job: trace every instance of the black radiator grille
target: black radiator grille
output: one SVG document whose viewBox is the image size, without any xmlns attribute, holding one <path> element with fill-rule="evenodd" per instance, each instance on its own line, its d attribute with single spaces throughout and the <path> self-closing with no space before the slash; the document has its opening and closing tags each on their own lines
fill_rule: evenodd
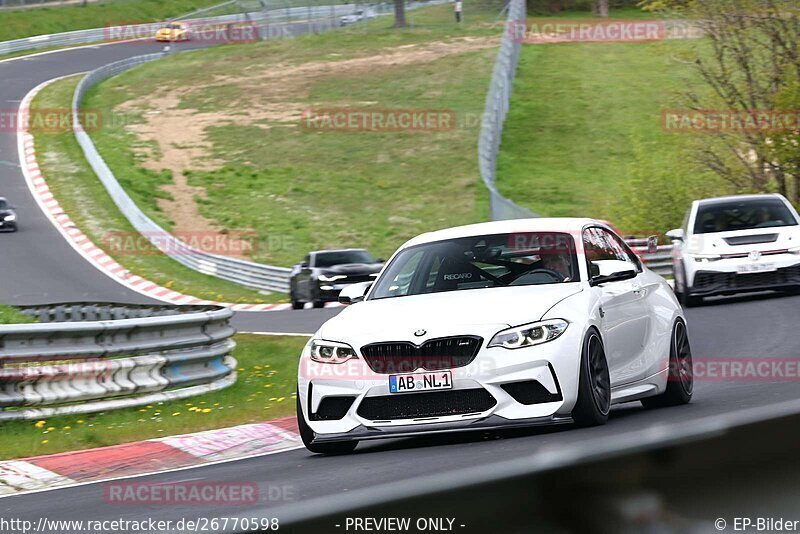
<svg viewBox="0 0 800 534">
<path fill-rule="evenodd" d="M 480 349 L 483 339 L 475 336 L 460 336 L 435 339 L 429 340 L 419 347 L 409 342 L 385 342 L 369 344 L 361 348 L 361 352 L 369 367 L 376 373 L 388 374 L 410 372 L 420 369 L 432 371 L 462 367 L 471 363 Z"/>
<path fill-rule="evenodd" d="M 366 419 L 374 421 L 436 417 L 484 412 L 495 406 L 496 400 L 487 390 L 480 388 L 471 389 L 421 393 L 399 394 L 385 396 L 367 397 L 362 401 L 357 410 L 358 415 Z"/>
</svg>

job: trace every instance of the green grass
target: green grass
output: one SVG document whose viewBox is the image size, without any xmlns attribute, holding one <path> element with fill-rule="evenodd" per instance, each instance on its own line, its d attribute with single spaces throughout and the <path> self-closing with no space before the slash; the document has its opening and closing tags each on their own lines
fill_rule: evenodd
<svg viewBox="0 0 800 534">
<path fill-rule="evenodd" d="M 70 5 L 11 10 L 0 10 L 0 41 L 18 39 L 32 36 L 95 28 L 102 28 L 107 26 L 143 23 L 162 20 L 182 15 L 200 8 L 218 4 L 219 0 L 108 0 L 100 3 L 91 3 L 84 7 L 79 5 Z"/>
<path fill-rule="evenodd" d="M 686 64 L 673 60 L 671 56 L 686 43 L 579 43 L 523 46 L 510 112 L 506 122 L 498 165 L 498 183 L 501 191 L 508 197 L 540 214 L 551 216 L 590 216 L 609 218 L 620 211 L 620 189 L 632 174 L 632 167 L 638 161 L 656 172 L 669 168 L 685 157 L 691 142 L 689 136 L 665 132 L 661 125 L 661 111 L 674 106 L 678 92 L 685 88 L 693 73 Z"/>
<path fill-rule="evenodd" d="M 235 384 L 223 390 L 183 400 L 93 414 L 61 416 L 53 417 L 38 421 L 24 421 L 0 423 L 0 459 L 9 459 L 91 448 L 262 421 L 295 414 L 295 402 L 297 362 L 307 339 L 303 337 L 280 337 L 249 335 L 236 335 L 237 346 L 233 354 L 238 362 L 238 378 Z"/>
<path fill-rule="evenodd" d="M 48 185 L 63 208 L 82 231 L 98 246 L 102 248 L 130 271 L 158 284 L 182 293 L 209 300 L 238 303 L 284 302 L 287 296 L 280 294 L 264 295 L 236 284 L 201 274 L 185 267 L 161 253 L 146 251 L 142 254 L 127 253 L 117 254 L 110 246 L 117 236 L 137 235 L 134 229 L 117 208 L 106 191 L 89 166 L 72 132 L 68 131 L 34 131 L 38 161 Z M 76 76 L 54 83 L 43 90 L 35 99 L 32 105 L 32 109 L 69 109 L 73 93 L 80 76 Z"/>
<path fill-rule="evenodd" d="M 129 123 L 143 121 L 147 113 L 163 111 L 148 108 L 148 101 L 179 90 L 179 108 L 206 113 L 225 112 L 227 119 L 206 128 L 205 134 L 211 145 L 206 155 L 223 163 L 217 170 L 190 170 L 190 184 L 205 187 L 209 198 L 199 201 L 201 213 L 231 231 L 255 231 L 260 239 L 254 258 L 265 263 L 290 266 L 312 249 L 325 247 L 366 246 L 379 256 L 387 256 L 408 238 L 424 231 L 483 220 L 487 217 L 486 195 L 480 183 L 475 150 L 480 118 L 497 48 L 493 45 L 479 50 L 463 51 L 422 63 L 372 66 L 367 70 L 344 68 L 309 78 L 300 89 L 281 94 L 282 81 L 247 81 L 247 77 L 317 61 L 326 63 L 364 57 L 468 37 L 498 39 L 503 28 L 495 24 L 500 6 L 468 2 L 470 16 L 461 28 L 453 23 L 451 6 L 435 6 L 413 12 L 413 30 L 390 30 L 391 18 L 374 21 L 366 28 L 353 28 L 326 34 L 258 44 L 229 46 L 177 56 L 140 67 L 102 84 L 89 95 L 84 107 L 117 112 Z M 299 107 L 351 107 L 452 110 L 460 122 L 454 130 L 440 132 L 317 132 L 298 128 L 299 119 L 288 123 L 263 119 L 250 124 L 236 123 L 236 117 L 248 115 L 270 105 Z M 154 198 L 171 176 L 146 170 L 136 147 L 154 148 L 124 127 L 108 127 L 90 134 L 114 172 L 145 212 L 168 229 L 172 223 L 168 214 L 159 211 Z M 117 108 L 122 104 L 140 98 L 142 109 Z"/>
<path fill-rule="evenodd" d="M 33 318 L 24 314 L 18 308 L 0 304 L 0 324 L 19 324 L 36 322 Z"/>
</svg>

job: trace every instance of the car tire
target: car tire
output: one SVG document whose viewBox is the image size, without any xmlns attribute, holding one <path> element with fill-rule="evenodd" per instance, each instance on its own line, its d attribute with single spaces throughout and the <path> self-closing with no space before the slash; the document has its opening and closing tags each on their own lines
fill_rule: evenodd
<svg viewBox="0 0 800 534">
<path fill-rule="evenodd" d="M 574 422 L 579 426 L 583 427 L 603 425 L 607 422 L 611 403 L 611 392 L 609 371 L 601 337 L 596 329 L 592 328 L 587 333 L 582 345 L 578 388 L 578 398 L 571 415 Z"/>
<path fill-rule="evenodd" d="M 293 310 L 300 310 L 304 308 L 305 304 L 305 302 L 296 299 L 293 293 L 290 293 L 291 305 Z"/>
<path fill-rule="evenodd" d="M 313 453 L 329 455 L 339 455 L 351 453 L 358 445 L 358 440 L 349 441 L 322 443 L 312 443 L 315 435 L 314 432 L 307 424 L 301 408 L 299 395 L 298 391 L 297 400 L 297 420 L 299 432 L 303 443 L 307 450 Z"/>
<path fill-rule="evenodd" d="M 325 306 L 325 302 L 321 300 L 314 300 L 312 303 L 312 304 L 314 308 L 322 308 Z"/>
<path fill-rule="evenodd" d="M 686 308 L 697 307 L 703 303 L 703 298 L 698 296 L 691 295 L 690 289 L 686 284 L 687 278 L 685 268 L 681 262 L 680 267 L 682 274 L 683 285 L 679 291 L 677 281 L 676 283 L 675 292 L 681 305 Z"/>
<path fill-rule="evenodd" d="M 645 408 L 658 408 L 688 404 L 692 398 L 694 382 L 693 377 L 692 356 L 686 326 L 682 319 L 677 319 L 673 328 L 670 347 L 668 378 L 666 391 L 658 396 L 647 398 L 641 401 Z"/>
</svg>

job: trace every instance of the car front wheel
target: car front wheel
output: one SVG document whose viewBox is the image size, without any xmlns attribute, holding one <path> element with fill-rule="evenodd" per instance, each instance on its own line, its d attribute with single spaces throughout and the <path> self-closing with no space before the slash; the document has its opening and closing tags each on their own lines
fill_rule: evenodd
<svg viewBox="0 0 800 534">
<path fill-rule="evenodd" d="M 602 341 L 598 332 L 592 328 L 587 333 L 582 346 L 577 403 L 572 412 L 573 421 L 579 426 L 596 426 L 606 424 L 611 404 L 611 391 L 609 371 Z"/>
</svg>

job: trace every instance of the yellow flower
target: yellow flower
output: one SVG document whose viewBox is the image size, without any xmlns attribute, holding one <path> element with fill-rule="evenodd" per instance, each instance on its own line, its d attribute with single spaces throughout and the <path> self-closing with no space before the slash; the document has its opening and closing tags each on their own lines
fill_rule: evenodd
<svg viewBox="0 0 800 534">
<path fill-rule="evenodd" d="M 202 410 L 203 413 L 207 413 L 211 412 L 211 409 L 210 408 L 206 408 Z"/>
<path fill-rule="evenodd" d="M 70 430 L 71 428 L 71 426 L 64 426 L 63 429 L 66 430 Z"/>
<path fill-rule="evenodd" d="M 281 402 L 286 399 L 285 398 L 285 397 L 281 397 L 277 399 L 277 402 Z"/>
<path fill-rule="evenodd" d="M 83 420 L 79 420 L 78 419 L 77 424 L 84 424 L 84 421 Z"/>
<path fill-rule="evenodd" d="M 55 427 L 48 427 L 47 429 L 48 431 L 52 431 L 55 430 Z"/>
<path fill-rule="evenodd" d="M 173 418 L 174 416 L 178 416 L 182 413 L 178 412 L 176 412 L 172 414 Z"/>
<path fill-rule="evenodd" d="M 46 423 L 46 421 L 42 420 L 41 420 L 34 424 L 34 426 L 37 428 L 42 428 Z"/>
<path fill-rule="evenodd" d="M 42 440 L 42 442 L 40 443 L 45 444 L 49 443 L 49 440 L 45 439 L 46 440 Z"/>
</svg>

